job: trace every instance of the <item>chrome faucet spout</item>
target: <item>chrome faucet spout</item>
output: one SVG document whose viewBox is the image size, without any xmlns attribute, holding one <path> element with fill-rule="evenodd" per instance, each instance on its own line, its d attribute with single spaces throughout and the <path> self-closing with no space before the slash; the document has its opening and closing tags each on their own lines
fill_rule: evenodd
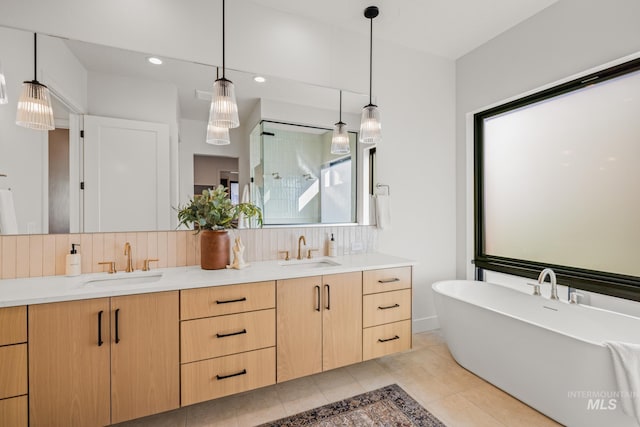
<svg viewBox="0 0 640 427">
<path fill-rule="evenodd" d="M 298 240 L 298 252 L 297 259 L 300 260 L 302 259 L 301 250 L 301 243 L 303 243 L 306 247 L 306 239 L 304 235 L 301 235 Z"/>
<path fill-rule="evenodd" d="M 551 286 L 551 292 L 550 299 L 554 300 L 558 300 L 557 287 L 557 280 L 555 272 L 549 268 L 544 268 L 541 272 L 538 278 L 538 283 L 543 284 L 547 276 L 549 277 Z"/>
</svg>

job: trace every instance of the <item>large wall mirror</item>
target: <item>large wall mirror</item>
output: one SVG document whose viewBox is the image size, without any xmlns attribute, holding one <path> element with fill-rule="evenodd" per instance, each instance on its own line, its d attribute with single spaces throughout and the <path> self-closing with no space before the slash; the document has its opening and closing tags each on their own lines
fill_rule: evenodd
<svg viewBox="0 0 640 427">
<path fill-rule="evenodd" d="M 159 66 L 148 62 L 151 55 L 38 34 L 37 79 L 50 87 L 57 130 L 46 132 L 24 129 L 15 124 L 17 102 L 23 81 L 34 79 L 34 52 L 33 33 L 0 26 L 0 62 L 8 93 L 8 103 L 0 106 L 0 189 L 11 188 L 17 220 L 18 234 L 170 230 L 177 226 L 175 207 L 188 201 L 203 188 L 223 184 L 230 188 L 233 200 L 249 199 L 265 209 L 266 226 L 354 223 L 368 223 L 369 176 L 372 156 L 356 141 L 360 110 L 368 101 L 366 95 L 343 91 L 342 114 L 351 131 L 351 154 L 334 157 L 329 152 L 332 125 L 338 121 L 339 91 L 266 75 L 261 83 L 255 73 L 227 70 L 226 77 L 235 83 L 241 126 L 231 131 L 231 145 L 215 146 L 205 143 L 208 112 L 217 67 L 167 58 Z"/>
</svg>

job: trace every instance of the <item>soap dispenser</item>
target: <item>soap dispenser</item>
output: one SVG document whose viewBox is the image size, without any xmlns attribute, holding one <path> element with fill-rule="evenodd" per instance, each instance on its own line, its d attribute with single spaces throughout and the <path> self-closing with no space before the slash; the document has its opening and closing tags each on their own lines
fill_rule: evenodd
<svg viewBox="0 0 640 427">
<path fill-rule="evenodd" d="M 332 233 L 331 232 L 331 237 L 329 242 L 328 243 L 328 256 L 333 257 L 337 256 L 337 243 L 334 238 L 334 234 Z"/>
<path fill-rule="evenodd" d="M 81 245 L 73 243 L 71 251 L 66 255 L 65 276 L 77 276 L 81 274 L 81 255 L 77 253 L 76 247 Z"/>
</svg>

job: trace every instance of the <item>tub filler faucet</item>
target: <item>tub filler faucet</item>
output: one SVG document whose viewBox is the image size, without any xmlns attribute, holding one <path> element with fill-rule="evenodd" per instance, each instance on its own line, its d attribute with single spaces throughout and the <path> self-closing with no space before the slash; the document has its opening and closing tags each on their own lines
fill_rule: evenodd
<svg viewBox="0 0 640 427">
<path fill-rule="evenodd" d="M 543 284 L 547 276 L 549 277 L 551 286 L 551 294 L 550 299 L 554 300 L 558 300 L 557 287 L 557 281 L 555 272 L 549 268 L 544 268 L 541 272 L 538 278 L 538 283 Z"/>
</svg>

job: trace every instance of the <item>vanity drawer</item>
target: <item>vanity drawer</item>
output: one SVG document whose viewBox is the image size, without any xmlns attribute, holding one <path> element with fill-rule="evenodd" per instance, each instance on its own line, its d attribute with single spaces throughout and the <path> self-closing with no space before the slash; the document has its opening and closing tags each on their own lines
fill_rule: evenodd
<svg viewBox="0 0 640 427">
<path fill-rule="evenodd" d="M 186 320 L 266 309 L 275 307 L 275 281 L 270 281 L 233 285 L 229 285 L 187 290 L 182 291 L 180 296 L 181 320 Z"/>
<path fill-rule="evenodd" d="M 397 268 L 393 268 L 376 270 L 363 271 L 363 293 L 367 294 L 383 292 L 409 288 L 411 287 L 411 267 L 401 267 Z"/>
<path fill-rule="evenodd" d="M 186 364 L 181 366 L 181 401 L 184 406 L 241 392 L 269 385 L 275 384 L 276 374 L 275 347 Z"/>
<path fill-rule="evenodd" d="M 411 318 L 411 289 L 366 295 L 363 298 L 363 328 L 390 323 Z"/>
<path fill-rule="evenodd" d="M 181 363 L 185 363 L 243 352 L 257 349 L 275 346 L 275 309 L 257 311 L 186 321 L 181 322 Z"/>
<path fill-rule="evenodd" d="M 20 306 L 16 307 L 0 308 L 0 346 L 4 345 L 22 343 L 27 341 L 27 321 L 26 306 Z"/>
<path fill-rule="evenodd" d="M 23 427 L 27 427 L 28 423 L 28 397 L 26 396 L 15 397 L 15 398 L 0 400 L 0 426 Z"/>
<path fill-rule="evenodd" d="M 27 394 L 27 344 L 19 344 L 0 347 L 0 399 Z"/>
<path fill-rule="evenodd" d="M 363 329 L 363 360 L 367 360 L 398 352 L 407 350 L 411 348 L 411 319 L 399 322 Z"/>
</svg>

